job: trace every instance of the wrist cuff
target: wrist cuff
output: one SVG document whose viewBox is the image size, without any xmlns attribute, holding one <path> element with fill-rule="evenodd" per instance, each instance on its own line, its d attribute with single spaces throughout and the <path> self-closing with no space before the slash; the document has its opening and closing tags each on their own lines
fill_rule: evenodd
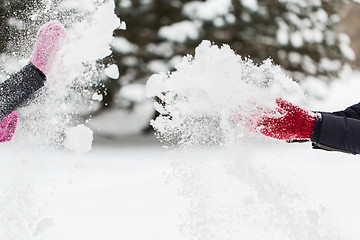
<svg viewBox="0 0 360 240">
<path fill-rule="evenodd" d="M 300 137 L 303 139 L 310 139 L 312 135 L 312 131 L 313 132 L 316 120 L 316 116 L 309 115 L 304 119 L 304 123 L 302 129 L 300 133 Z"/>
</svg>

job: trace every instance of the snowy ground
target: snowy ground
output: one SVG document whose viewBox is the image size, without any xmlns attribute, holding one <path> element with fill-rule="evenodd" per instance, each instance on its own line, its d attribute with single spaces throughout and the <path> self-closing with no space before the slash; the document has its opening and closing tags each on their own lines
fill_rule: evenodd
<svg viewBox="0 0 360 240">
<path fill-rule="evenodd" d="M 180 221 L 178 217 L 188 211 L 182 198 L 176 195 L 178 190 L 197 191 L 207 190 L 219 196 L 207 196 L 212 199 L 217 199 L 219 206 L 227 206 L 236 214 L 244 210 L 235 206 L 232 202 L 237 202 L 236 195 L 225 193 L 228 199 L 223 198 L 214 190 L 207 189 L 204 184 L 195 186 L 193 182 L 180 186 L 171 180 L 172 171 L 181 165 L 151 137 L 128 137 L 116 141 L 98 140 L 90 153 L 78 156 L 71 153 L 49 151 L 19 150 L 10 145 L 1 145 L 2 156 L 0 162 L 0 238 L 5 240 L 16 239 L 64 239 L 68 240 L 123 239 L 135 240 L 142 239 L 154 240 L 185 239 L 179 232 L 180 224 L 191 224 L 195 227 L 219 227 L 219 221 L 196 223 L 190 220 L 201 219 L 206 213 L 206 209 L 191 214 L 189 219 Z M 312 150 L 308 144 L 287 144 L 275 141 L 262 146 L 261 150 L 248 147 L 242 156 L 238 155 L 232 170 L 242 172 L 236 178 L 249 181 L 256 178 L 256 171 L 273 183 L 265 186 L 270 188 L 275 197 L 290 196 L 288 192 L 299 193 L 300 202 L 304 201 L 305 211 L 314 209 L 315 214 L 312 218 L 316 223 L 308 224 L 309 229 L 315 227 L 314 238 L 308 237 L 303 239 L 359 239 L 360 233 L 358 226 L 360 215 L 360 192 L 357 187 L 360 181 L 360 162 L 357 156 L 331 152 Z M 189 172 L 196 170 L 198 175 L 204 175 L 211 169 L 215 159 L 222 155 L 225 161 L 229 157 L 221 152 L 206 151 L 207 162 L 198 162 L 204 170 L 195 165 L 187 164 Z M 270 197 L 266 202 L 278 211 L 295 210 L 294 216 L 288 216 L 287 219 L 296 219 L 301 204 L 291 205 L 295 200 L 288 201 L 289 206 L 282 205 Z M 215 179 L 221 187 L 229 187 L 221 182 L 229 177 L 220 170 L 214 175 L 204 177 L 210 182 Z M 255 221 L 268 217 L 266 212 L 261 213 L 254 211 L 259 216 L 250 216 L 254 221 L 254 229 L 264 230 L 264 223 Z M 318 230 L 329 224 L 332 237 L 317 238 Z M 253 169 L 240 169 L 244 155 L 253 162 Z M 243 193 L 249 191 L 236 184 L 236 180 L 230 180 L 231 187 Z M 240 231 L 239 237 L 249 236 L 245 239 L 254 239 L 250 229 Z M 288 226 L 284 225 L 273 230 L 279 234 L 286 233 Z M 184 163 L 190 159 L 188 155 L 177 153 L 177 160 L 183 156 Z M 218 213 L 207 213 L 218 219 L 223 212 Z M 291 232 L 291 239 L 298 239 L 295 232 Z M 257 186 L 258 194 L 267 193 Z M 234 224 L 230 220 L 225 218 L 224 224 Z M 218 239 L 222 233 L 218 232 L 212 239 Z M 208 205 L 208 210 L 213 211 L 215 206 Z M 202 201 L 201 197 L 189 195 L 189 199 L 196 197 Z M 183 180 L 190 179 L 183 174 Z M 246 176 L 246 171 L 254 176 Z M 274 220 L 279 217 L 275 213 Z M 321 210 L 317 212 L 319 205 Z"/>
<path fill-rule="evenodd" d="M 360 164 L 359 157 L 335 152 L 327 152 L 311 149 L 310 144 L 287 144 L 280 141 L 261 140 L 230 148 L 215 147 L 198 150 L 168 151 L 153 137 L 137 137 L 109 140 L 96 138 L 91 152 L 81 155 L 68 152 L 42 149 L 36 144 L 28 146 L 29 138 L 17 139 L 16 143 L 0 144 L 0 240 L 120 240 L 176 240 L 180 239 L 213 240 L 273 240 L 360 239 L 358 224 L 360 216 L 360 193 L 358 189 Z M 261 68 L 257 79 L 252 74 L 257 68 L 244 63 L 240 68 L 238 58 L 228 49 L 223 56 L 215 48 L 209 53 L 206 44 L 199 50 L 198 61 L 184 61 L 179 71 L 184 85 L 184 96 L 190 96 L 188 104 L 180 99 L 176 113 L 185 113 L 193 107 L 212 113 L 228 116 L 250 97 L 266 102 L 270 95 L 279 96 L 278 92 L 269 92 L 241 84 L 239 76 L 262 82 Z M 70 73 L 69 82 L 82 74 L 82 62 L 90 62 L 109 54 L 108 44 L 111 40 L 113 30 L 119 23 L 113 12 L 113 6 L 108 4 L 98 10 L 90 27 L 85 27 L 92 21 L 75 24 L 69 32 L 70 38 L 62 55 L 63 62 L 59 78 Z M 320 97 L 328 96 L 327 100 L 309 103 L 314 109 L 334 111 L 339 110 L 359 101 L 358 96 L 360 72 L 351 72 L 329 87 L 316 81 L 308 82 L 303 88 Z M 267 63 L 262 69 L 269 69 L 277 91 L 293 89 L 293 83 Z M 175 92 L 179 90 L 179 84 L 163 85 L 169 76 L 159 75 L 152 84 L 151 94 L 162 94 L 165 88 Z M 50 121 L 42 118 L 30 121 L 22 130 L 39 125 L 36 130 L 42 130 Z M 110 71 L 110 75 L 115 78 L 119 75 L 117 68 Z M 233 80 L 233 85 L 224 84 L 219 79 Z M 128 128 L 133 119 L 128 118 L 123 125 Z M 60 111 L 50 104 L 48 108 L 55 112 Z M 201 130 L 208 125 L 203 123 L 195 130 Z M 100 40 L 90 44 L 88 38 Z M 288 96 L 295 97 L 292 91 L 287 91 Z M 188 124 L 184 130 L 192 130 Z M 90 48 L 100 51 L 85 51 Z M 213 133 L 211 124 L 208 133 Z M 111 125 L 110 132 L 116 131 Z M 201 84 L 193 85 L 196 80 Z M 70 101 L 71 107 L 77 107 Z M 115 126 L 122 125 L 115 121 Z M 39 108 L 45 109 L 40 103 Z"/>
<path fill-rule="evenodd" d="M 1 145 L 2 156 L 0 162 L 0 210 L 0 239 L 6 240 L 15 239 L 72 239 L 76 240 L 85 239 L 178 239 L 178 224 L 176 204 L 176 189 L 165 182 L 169 171 L 169 162 L 160 145 L 152 138 L 137 138 L 129 137 L 120 141 L 108 141 L 97 143 L 91 153 L 79 156 L 69 153 L 54 151 L 34 151 L 34 149 L 19 151 L 11 145 Z"/>
<path fill-rule="evenodd" d="M 163 148 L 155 137 L 128 136 L 117 139 L 100 139 L 96 136 L 92 151 L 79 155 L 70 152 L 41 149 L 36 145 L 23 146 L 23 141 L 0 144 L 0 240 L 7 240 L 116 240 L 120 239 L 135 240 L 180 240 L 199 239 L 210 240 L 265 239 L 269 240 L 292 239 L 300 240 L 335 239 L 358 240 L 360 236 L 358 225 L 360 218 L 360 192 L 358 187 L 360 180 L 360 157 L 336 152 L 328 152 L 311 149 L 310 143 L 294 144 L 262 139 L 236 147 L 225 148 L 213 147 L 200 150 L 172 151 Z M 348 79 L 331 85 L 326 100 L 312 103 L 313 108 L 333 111 L 342 109 L 357 101 L 356 93 L 359 88 L 359 72 L 352 72 Z"/>
</svg>

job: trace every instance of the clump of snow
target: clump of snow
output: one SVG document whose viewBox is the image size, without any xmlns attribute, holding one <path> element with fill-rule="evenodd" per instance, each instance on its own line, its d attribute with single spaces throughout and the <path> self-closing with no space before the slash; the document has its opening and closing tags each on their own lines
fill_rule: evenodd
<svg viewBox="0 0 360 240">
<path fill-rule="evenodd" d="M 89 4 L 89 2 L 85 0 L 79 0 L 75 1 L 71 0 L 63 0 L 59 5 L 59 10 L 73 10 L 75 9 L 79 11 L 87 11 L 91 12 L 96 10 L 96 8 L 94 4 Z"/>
<path fill-rule="evenodd" d="M 256 11 L 257 11 L 259 7 L 258 4 L 257 0 L 241 0 L 242 5 L 250 10 L 255 12 Z"/>
<path fill-rule="evenodd" d="M 91 98 L 92 100 L 101 102 L 103 99 L 103 95 L 98 93 L 94 93 Z"/>
<path fill-rule="evenodd" d="M 191 21 L 184 21 L 160 28 L 159 32 L 159 36 L 170 41 L 177 42 L 184 42 L 188 39 L 196 39 L 199 37 L 199 33 L 200 29 L 199 25 Z"/>
<path fill-rule="evenodd" d="M 82 124 L 79 125 L 75 127 L 70 127 L 65 130 L 65 136 L 64 147 L 67 149 L 79 154 L 81 153 L 85 153 L 90 151 L 92 147 L 93 135 L 93 131 L 89 128 Z"/>
<path fill-rule="evenodd" d="M 154 73 L 165 72 L 167 72 L 169 69 L 168 63 L 163 60 L 153 60 L 149 62 L 147 67 L 149 70 L 150 71 Z"/>
<path fill-rule="evenodd" d="M 113 30 L 120 25 L 120 21 L 114 13 L 114 3 L 110 1 L 98 8 L 90 19 L 86 19 L 76 24 L 71 28 L 67 30 L 69 37 L 68 36 L 69 41 L 65 45 L 61 56 L 60 56 L 63 61 L 63 67 L 73 69 L 77 66 L 78 70 L 83 68 L 82 64 L 95 61 L 103 57 L 111 54 L 111 50 L 109 44 L 112 40 Z"/>
<path fill-rule="evenodd" d="M 131 101 L 139 103 L 144 101 L 147 100 L 145 92 L 145 88 L 144 84 L 128 84 L 130 85 L 125 85 L 120 91 L 119 95 L 123 98 L 127 99 Z"/>
<path fill-rule="evenodd" d="M 229 13 L 232 6 L 230 0 L 209 0 L 205 1 L 191 1 L 185 4 L 183 10 L 183 14 L 186 16 L 190 17 L 192 19 L 199 19 L 203 20 L 210 21 L 214 19 L 219 16 L 224 16 L 228 14 Z"/>
<path fill-rule="evenodd" d="M 290 41 L 292 45 L 296 48 L 299 48 L 303 46 L 304 44 L 303 37 L 301 33 L 302 32 L 296 31 L 298 32 L 292 32 L 290 35 Z"/>
<path fill-rule="evenodd" d="M 321 30 L 319 29 L 313 29 L 305 28 L 303 29 L 302 30 L 302 34 L 305 41 L 311 43 L 311 42 L 320 43 L 323 41 L 324 37 L 324 36 Z"/>
<path fill-rule="evenodd" d="M 293 51 L 289 53 L 288 56 L 289 61 L 294 65 L 297 65 L 301 63 L 302 59 L 302 57 L 300 53 L 296 52 L 293 52 Z"/>
<path fill-rule="evenodd" d="M 315 74 L 317 70 L 317 66 L 316 66 L 317 64 L 308 56 L 303 56 L 302 66 L 304 70 L 313 75 L 314 74 Z"/>
<path fill-rule="evenodd" d="M 24 29 L 24 22 L 18 19 L 11 17 L 13 18 L 9 18 L 7 22 L 8 25 L 17 29 L 17 30 L 21 30 Z"/>
<path fill-rule="evenodd" d="M 289 41 L 289 30 L 287 25 L 282 21 L 278 20 L 279 27 L 276 33 L 276 37 L 277 41 L 280 45 L 287 45 Z"/>
<path fill-rule="evenodd" d="M 333 60 L 326 58 L 322 58 L 320 61 L 320 68 L 321 68 L 328 71 L 341 71 L 342 67 L 340 60 L 336 59 L 337 60 Z"/>
<path fill-rule="evenodd" d="M 1 54 L 0 57 L 0 61 L 3 65 L 3 67 L 2 71 L 10 73 L 16 72 L 20 70 L 27 62 L 27 60 L 24 64 L 23 61 L 19 61 L 15 59 L 14 59 L 9 56 L 5 54 Z"/>
<path fill-rule="evenodd" d="M 121 21 L 119 28 L 119 29 L 124 30 L 128 29 L 127 28 L 126 22 L 125 21 Z"/>
<path fill-rule="evenodd" d="M 262 106 L 274 107 L 274 98 L 281 97 L 300 103 L 304 101 L 303 93 L 299 86 L 283 73 L 280 67 L 275 65 L 269 59 L 259 66 L 255 65 L 250 59 L 243 59 L 238 55 L 227 45 L 220 47 L 214 46 L 208 41 L 204 41 L 195 49 L 195 56 L 185 56 L 181 63 L 175 66 L 176 71 L 169 73 L 162 73 L 151 76 L 147 83 L 147 96 L 159 98 L 159 102 L 154 103 L 155 108 L 161 115 L 151 123 L 165 141 L 182 145 L 213 144 L 222 144 L 235 141 L 246 133 L 242 127 L 234 122 L 234 116 L 241 113 L 241 115 L 254 114 L 256 108 L 252 102 Z"/>
<path fill-rule="evenodd" d="M 344 56 L 350 60 L 355 60 L 355 56 L 356 57 L 354 52 L 350 46 L 350 41 L 351 41 L 348 35 L 344 33 L 340 33 L 342 34 L 339 34 L 340 48 L 340 49 L 344 55 Z"/>
<path fill-rule="evenodd" d="M 109 66 L 105 68 L 104 73 L 110 78 L 114 79 L 118 79 L 120 75 L 119 72 L 118 66 L 114 64 L 113 64 L 109 65 Z"/>
<path fill-rule="evenodd" d="M 135 53 L 137 50 L 138 52 L 138 47 L 134 44 L 131 43 L 126 39 L 122 37 L 114 37 L 112 40 L 111 45 L 112 49 L 117 52 L 126 54 L 129 53 Z"/>
<path fill-rule="evenodd" d="M 329 19 L 327 12 L 324 9 L 320 8 L 319 8 L 315 14 L 315 16 L 318 21 L 318 22 L 323 23 L 327 23 Z"/>
<path fill-rule="evenodd" d="M 300 84 L 302 88 L 306 93 L 310 95 L 314 98 L 320 99 L 324 99 L 328 93 L 329 91 L 329 86 L 325 82 L 318 78 L 312 77 L 308 77 L 302 81 L 301 82 Z"/>
<path fill-rule="evenodd" d="M 174 55 L 174 50 L 172 44 L 173 43 L 165 42 L 161 42 L 163 43 L 154 44 L 156 43 L 151 43 L 147 44 L 146 49 L 149 53 L 154 54 L 168 58 Z"/>
</svg>

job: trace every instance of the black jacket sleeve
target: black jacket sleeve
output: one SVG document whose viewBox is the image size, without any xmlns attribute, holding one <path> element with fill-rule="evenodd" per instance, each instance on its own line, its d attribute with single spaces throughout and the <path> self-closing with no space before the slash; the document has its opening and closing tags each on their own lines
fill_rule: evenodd
<svg viewBox="0 0 360 240">
<path fill-rule="evenodd" d="M 359 154 L 360 152 L 360 102 L 342 111 L 335 112 L 331 113 L 326 112 L 322 112 L 318 115 L 312 135 L 311 140 L 313 143 L 313 147 L 327 150 L 331 150 L 340 151 L 348 153 Z"/>
<path fill-rule="evenodd" d="M 33 64 L 29 63 L 18 72 L 10 76 L 11 77 L 0 84 L 0 120 L 1 120 L 13 111 L 28 101 L 35 92 L 44 86 L 44 84 L 46 77 L 40 70 L 36 68 Z"/>
<path fill-rule="evenodd" d="M 351 106 L 342 111 L 339 111 L 331 113 L 333 115 L 337 116 L 341 116 L 349 118 L 360 119 L 360 103 L 358 103 L 356 104 Z"/>
</svg>

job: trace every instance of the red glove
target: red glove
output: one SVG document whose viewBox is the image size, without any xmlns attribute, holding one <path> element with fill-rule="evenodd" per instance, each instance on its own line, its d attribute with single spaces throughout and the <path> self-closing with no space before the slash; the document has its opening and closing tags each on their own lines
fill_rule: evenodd
<svg viewBox="0 0 360 240">
<path fill-rule="evenodd" d="M 257 127 L 261 133 L 265 135 L 273 138 L 285 140 L 302 139 L 310 139 L 312 134 L 313 129 L 315 124 L 316 118 L 315 114 L 296 106 L 289 102 L 280 98 L 276 98 L 276 104 L 280 107 L 276 109 L 278 113 L 277 114 L 269 113 L 262 114 L 257 120 Z"/>
</svg>

